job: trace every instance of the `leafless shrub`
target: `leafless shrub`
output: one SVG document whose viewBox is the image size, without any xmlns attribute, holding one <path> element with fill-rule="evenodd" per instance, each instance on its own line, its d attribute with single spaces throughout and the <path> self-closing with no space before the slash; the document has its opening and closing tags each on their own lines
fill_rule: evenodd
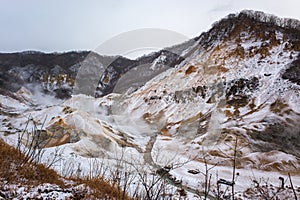
<svg viewBox="0 0 300 200">
<path fill-rule="evenodd" d="M 46 121 L 46 117 L 45 119 L 39 127 L 38 124 L 31 116 L 29 116 L 24 127 L 22 132 L 18 133 L 18 137 L 17 144 L 16 148 L 20 154 L 24 155 L 22 161 L 19 165 L 31 164 L 36 165 L 34 164 L 42 163 L 45 151 L 46 143 L 54 136 L 49 136 L 45 130 L 43 130 Z M 56 147 L 53 152 L 48 155 L 44 162 L 46 168 L 50 168 L 57 163 L 62 159 L 62 155 L 63 149 L 58 147 Z"/>
<path fill-rule="evenodd" d="M 43 123 L 40 129 L 38 128 L 37 124 L 31 116 L 29 116 L 28 121 L 27 119 L 26 125 L 22 132 L 18 134 L 17 149 L 20 153 L 20 154 L 24 154 L 24 158 L 22 162 L 21 161 L 21 165 L 28 164 L 36 164 L 41 162 L 42 158 L 43 155 L 45 151 L 43 148 L 45 144 L 45 140 L 43 137 L 43 132 L 41 131 L 44 125 L 45 121 Z M 32 125 L 32 127 L 30 131 L 28 130 L 30 125 Z M 24 141 L 24 145 L 23 147 L 23 143 Z"/>
</svg>

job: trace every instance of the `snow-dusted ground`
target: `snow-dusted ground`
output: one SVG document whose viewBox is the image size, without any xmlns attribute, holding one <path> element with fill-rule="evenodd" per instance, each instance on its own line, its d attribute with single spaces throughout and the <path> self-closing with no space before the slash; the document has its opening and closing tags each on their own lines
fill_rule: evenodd
<svg viewBox="0 0 300 200">
<path fill-rule="evenodd" d="M 158 169 L 167 166 L 171 167 L 170 174 L 176 179 L 169 178 L 173 192 L 177 188 L 186 187 L 191 200 L 198 191 L 203 191 L 204 175 L 207 166 L 209 170 L 208 174 L 211 178 L 211 194 L 217 193 L 216 182 L 220 179 L 232 181 L 232 168 L 234 155 L 235 139 L 238 138 L 237 145 L 235 191 L 240 194 L 249 189 L 254 193 L 264 193 L 276 190 L 280 183 L 278 178 L 283 176 L 286 186 L 291 186 L 286 174 L 291 171 L 293 183 L 299 196 L 300 178 L 299 169 L 300 165 L 299 152 L 286 153 L 277 149 L 269 151 L 256 146 L 264 147 L 269 142 L 257 140 L 249 135 L 249 131 L 263 132 L 269 124 L 280 122 L 294 128 L 299 126 L 300 114 L 300 86 L 282 78 L 284 72 L 297 57 L 299 52 L 287 47 L 292 45 L 284 39 L 282 32 L 276 32 L 275 37 L 279 42 L 273 45 L 269 39 L 263 40 L 245 32 L 238 41 L 229 39 L 211 45 L 210 49 L 204 49 L 200 46 L 194 45 L 194 52 L 176 67 L 163 72 L 149 81 L 141 88 L 130 94 L 113 94 L 97 99 L 84 95 L 76 95 L 64 102 L 39 94 L 31 94 L 24 88 L 17 94 L 22 101 L 0 95 L 0 108 L 3 113 L 0 117 L 2 125 L 0 129 L 2 139 L 15 146 L 19 136 L 26 127 L 30 131 L 36 127 L 47 132 L 46 146 L 42 162 L 47 164 L 59 157 L 52 167 L 64 176 L 76 175 L 81 176 L 102 174 L 107 177 L 114 177 L 113 173 L 118 169 L 131 172 L 133 183 L 139 182 L 138 174 L 144 170 L 151 176 Z M 228 103 L 236 97 L 246 97 L 247 102 L 243 104 Z M 134 191 L 137 185 L 131 184 L 129 190 Z M 282 193 L 291 193 L 291 189 L 284 189 Z M 200 172 L 192 175 L 189 170 Z M 268 53 L 263 53 L 268 44 Z M 230 89 L 236 92 L 230 95 Z M 258 184 L 263 188 L 254 188 Z"/>
<path fill-rule="evenodd" d="M 87 175 L 97 175 L 97 173 L 102 173 L 109 177 L 114 170 L 118 163 L 117 159 L 121 158 L 125 161 L 131 163 L 128 167 L 133 173 L 139 173 L 130 165 L 138 165 L 142 163 L 146 165 L 150 165 L 149 169 L 159 166 L 163 167 L 169 165 L 175 166 L 170 172 L 178 180 L 182 180 L 182 186 L 201 191 L 203 187 L 205 168 L 205 164 L 199 161 L 204 155 L 198 155 L 195 149 L 199 148 L 197 144 L 190 143 L 186 143 L 184 139 L 178 137 L 166 136 L 157 136 L 150 151 L 153 163 L 146 159 L 145 154 L 147 154 L 147 145 L 157 130 L 150 125 L 145 123 L 142 119 L 132 118 L 129 114 L 125 112 L 118 115 L 111 115 L 107 109 L 112 104 L 110 99 L 96 99 L 83 95 L 77 95 L 62 104 L 48 107 L 48 108 L 27 111 L 21 110 L 24 113 L 15 118 L 10 119 L 10 123 L 14 124 L 14 131 L 23 130 L 29 115 L 34 119 L 41 124 L 45 121 L 45 125 L 41 128 L 45 129 L 58 120 L 63 119 L 66 127 L 72 127 L 72 129 L 81 131 L 80 140 L 74 143 L 69 143 L 54 147 L 46 148 L 42 161 L 48 165 L 58 154 L 59 159 L 52 167 L 61 174 L 65 176 L 74 175 L 86 176 Z M 242 193 L 248 188 L 254 188 L 254 184 L 253 180 L 257 180 L 261 185 L 279 185 L 278 177 L 283 176 L 288 186 L 287 174 L 283 172 L 264 171 L 250 168 L 244 169 L 237 169 L 236 192 Z M 209 172 L 211 175 L 212 191 L 216 191 L 216 181 L 221 178 L 231 181 L 233 168 L 219 165 L 214 167 L 208 164 L 208 168 L 213 167 Z M 296 160 L 294 156 L 285 154 L 280 152 L 276 153 L 271 157 L 267 156 L 270 163 L 280 160 Z M 1 133 L 1 137 L 11 144 L 16 145 L 18 134 L 9 134 L 5 136 Z M 128 137 L 128 142 L 137 146 L 126 146 L 122 149 L 114 140 L 119 139 Z M 300 176 L 295 174 L 292 178 L 295 186 L 300 186 Z M 257 160 L 257 156 L 264 156 L 263 154 L 257 153 L 252 153 L 247 156 L 252 157 L 252 160 Z M 99 166 L 109 166 L 110 170 L 99 172 Z M 194 175 L 187 171 L 192 169 L 200 171 L 201 173 Z M 109 145 L 105 148 L 101 142 L 105 137 Z M 1 132 L 8 131 L 6 126 L 1 126 Z M 192 192 L 187 192 L 190 198 L 196 198 Z M 19 110 L 17 103 L 11 110 L 15 111 Z M 72 112 L 65 112 L 67 106 Z M 226 148 L 226 145 L 223 147 L 219 145 L 219 149 Z M 55 193 L 58 198 L 65 198 Z M 1 121 L 8 118 L 2 116 Z M 126 133 L 126 136 L 120 134 L 121 132 Z M 28 126 L 29 131 L 33 126 Z M 132 191 L 136 187 L 133 184 Z M 137 183 L 139 178 L 135 178 Z M 203 147 L 209 149 L 209 146 Z"/>
<path fill-rule="evenodd" d="M 74 197 L 74 194 L 72 194 L 75 188 L 73 188 L 63 189 L 56 185 L 50 184 L 43 184 L 36 187 L 30 186 L 14 185 L 8 184 L 4 184 L 2 188 L 2 194 L 11 199 L 17 200 L 18 199 L 56 199 L 60 200 L 67 199 Z M 80 187 L 81 186 L 77 187 L 79 189 Z M 0 199 L 2 199 L 1 196 Z"/>
</svg>

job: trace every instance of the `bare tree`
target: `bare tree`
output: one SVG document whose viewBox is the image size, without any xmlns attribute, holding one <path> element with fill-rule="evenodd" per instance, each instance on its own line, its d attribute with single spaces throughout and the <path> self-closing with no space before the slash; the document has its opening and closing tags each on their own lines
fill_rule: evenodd
<svg viewBox="0 0 300 200">
<path fill-rule="evenodd" d="M 235 173 L 236 169 L 236 165 L 237 149 L 238 139 L 236 136 L 234 148 L 233 163 L 233 167 L 232 178 L 232 182 L 231 180 L 232 184 L 232 200 L 234 200 L 234 196 L 235 192 L 234 194 L 235 190 L 234 192 L 235 179 L 236 171 Z"/>
<path fill-rule="evenodd" d="M 163 169 L 165 168 L 157 169 L 156 169 L 144 163 L 142 163 L 134 162 L 133 164 L 132 162 L 132 166 L 135 170 L 136 175 L 137 173 L 137 180 L 141 183 L 140 185 L 139 198 L 144 199 L 150 200 L 165 199 L 165 197 L 171 190 L 171 186 L 169 182 L 167 177 L 170 177 L 169 170 L 170 169 Z"/>
<path fill-rule="evenodd" d="M 114 159 L 116 162 L 115 167 L 111 168 L 110 173 L 110 177 L 109 177 L 112 181 L 112 185 L 116 187 L 118 190 L 118 195 L 121 200 L 125 199 L 126 195 L 131 193 L 130 188 L 134 183 L 136 179 L 136 175 L 133 169 L 131 164 L 126 161 L 125 157 L 126 153 L 124 148 L 122 148 L 120 154 L 115 156 L 117 157 Z M 133 195 L 138 192 L 137 191 L 133 191 Z"/>
<path fill-rule="evenodd" d="M 216 163 L 209 167 L 208 163 L 209 161 L 207 159 L 207 155 L 204 155 L 202 158 L 204 162 L 205 167 L 205 171 L 204 172 L 200 171 L 198 172 L 201 173 L 204 177 L 204 197 L 206 200 L 209 196 L 209 194 L 211 190 L 211 182 L 212 174 L 209 172 L 219 164 L 217 163 Z"/>
<path fill-rule="evenodd" d="M 220 198 L 220 186 L 222 185 L 226 185 L 227 187 L 225 191 L 224 192 L 223 196 L 226 195 L 227 191 L 228 191 L 228 187 L 231 187 L 231 194 L 232 200 L 236 199 L 235 198 L 235 184 L 238 173 L 237 175 L 236 170 L 236 164 L 238 153 L 239 150 L 243 148 L 244 148 L 244 146 L 238 149 L 238 137 L 237 134 L 234 141 L 234 145 L 232 159 L 232 177 L 231 181 L 226 180 L 222 179 L 219 179 L 217 183 L 218 197 L 219 200 Z M 229 155 L 226 156 L 230 157 Z M 229 144 L 228 146 L 230 146 Z"/>
</svg>

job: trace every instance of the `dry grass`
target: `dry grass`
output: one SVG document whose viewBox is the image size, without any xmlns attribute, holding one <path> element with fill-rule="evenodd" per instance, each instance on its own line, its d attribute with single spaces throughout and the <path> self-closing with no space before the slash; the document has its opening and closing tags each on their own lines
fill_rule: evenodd
<svg viewBox="0 0 300 200">
<path fill-rule="evenodd" d="M 0 139 L 0 153 L 1 157 L 0 168 L 1 168 L 0 173 L 0 177 L 12 184 L 16 183 L 20 183 L 20 180 L 24 184 L 36 185 L 46 183 L 56 184 L 62 186 L 63 182 L 58 174 L 54 170 L 46 168 L 43 164 L 34 164 L 24 163 L 24 155 L 16 149 L 14 147 L 10 146 Z"/>
<path fill-rule="evenodd" d="M 24 155 L 19 151 L 6 143 L 0 138 L 0 153 L 1 157 L 0 168 L 0 180 L 6 182 L 6 184 L 16 184 L 27 187 L 28 186 L 32 187 L 39 186 L 46 183 L 57 185 L 61 188 L 66 188 L 66 189 L 71 187 L 74 194 L 82 194 L 80 199 L 125 199 L 123 200 L 132 199 L 128 195 L 109 181 L 106 180 L 102 177 L 98 177 L 90 179 L 85 178 L 83 179 L 75 178 L 71 179 L 74 184 L 70 185 L 65 183 L 66 178 L 64 178 L 59 175 L 53 170 L 46 167 L 43 164 L 27 163 L 24 164 Z M 81 189 L 74 189 L 76 185 L 80 185 L 85 184 L 85 190 Z M 0 189 L 1 191 L 1 184 Z"/>
<path fill-rule="evenodd" d="M 113 183 L 112 185 L 110 181 L 106 180 L 102 177 L 94 177 L 96 178 L 88 179 L 83 179 L 79 180 L 79 182 L 83 183 L 84 184 L 90 188 L 90 193 L 85 196 L 85 198 L 90 199 L 97 199 L 95 198 L 102 199 L 119 199 L 126 200 L 133 199 L 131 198 L 119 188 L 117 188 Z M 76 181 L 78 181 L 78 180 L 79 179 L 75 180 Z"/>
</svg>

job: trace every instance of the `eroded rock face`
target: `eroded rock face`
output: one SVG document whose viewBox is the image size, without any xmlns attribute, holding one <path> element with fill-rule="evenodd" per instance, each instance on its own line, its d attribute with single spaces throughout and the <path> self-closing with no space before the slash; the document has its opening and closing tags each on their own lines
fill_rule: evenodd
<svg viewBox="0 0 300 200">
<path fill-rule="evenodd" d="M 101 76 L 98 86 L 96 89 L 96 97 L 101 97 L 106 95 L 114 91 L 118 93 L 124 93 L 130 88 L 135 91 L 141 87 L 146 83 L 157 75 L 169 69 L 174 67 L 185 59 L 181 55 L 183 51 L 189 48 L 186 43 L 182 44 L 172 48 L 162 50 L 139 58 L 135 60 L 131 60 L 123 57 L 119 57 L 109 64 Z M 188 42 L 192 43 L 197 41 L 197 39 L 192 39 Z"/>
<path fill-rule="evenodd" d="M 232 81 L 228 84 L 226 92 L 226 96 L 227 104 L 232 105 L 236 107 L 240 106 L 244 106 L 248 104 L 250 99 L 250 95 L 253 91 L 257 89 L 259 85 L 259 80 L 257 77 L 253 77 L 249 79 L 243 78 L 236 80 Z"/>
<path fill-rule="evenodd" d="M 164 50 L 133 60 L 120 56 L 102 56 L 90 51 L 77 52 L 57 53 L 27 52 L 13 53 L 4 53 L 0 54 L 0 88 L 14 92 L 18 91 L 21 87 L 30 84 L 27 89 L 32 89 L 33 86 L 39 86 L 43 93 L 51 94 L 61 99 L 69 99 L 73 93 L 78 94 L 85 94 L 98 97 L 104 96 L 113 92 L 124 93 L 130 88 L 138 89 L 155 76 L 181 62 L 183 59 L 179 54 L 191 46 L 184 43 L 168 50 Z M 126 80 L 121 80 L 117 90 L 114 90 L 122 75 Z M 124 76 L 126 73 L 131 74 L 131 76 Z M 138 77 L 135 71 L 140 72 Z M 193 38 L 190 43 L 195 42 Z M 134 70 L 130 73 L 128 73 L 130 70 Z"/>
<path fill-rule="evenodd" d="M 0 54 L 0 88 L 14 92 L 18 91 L 23 86 L 31 84 L 27 89 L 33 89 L 32 86 L 39 86 L 46 93 L 52 93 L 59 98 L 68 98 L 70 95 L 62 95 L 59 89 L 65 89 L 68 94 L 71 91 L 73 86 L 77 71 L 80 66 L 80 64 L 90 52 L 84 52 L 53 53 L 48 54 L 39 52 L 4 53 Z"/>
<path fill-rule="evenodd" d="M 264 130 L 260 131 L 256 130 L 250 130 L 246 133 L 254 140 L 257 141 L 261 141 L 264 143 L 258 143 L 252 145 L 262 151 L 266 151 L 276 150 L 281 151 L 298 156 L 300 156 L 300 146 L 299 142 L 300 138 L 300 133 L 299 129 L 300 127 L 296 125 L 292 126 L 283 121 L 270 118 L 265 118 L 263 122 L 266 126 Z"/>
<path fill-rule="evenodd" d="M 282 76 L 283 79 L 287 79 L 292 82 L 297 84 L 300 85 L 300 58 L 299 58 L 290 64 L 292 65 L 286 70 Z"/>
<path fill-rule="evenodd" d="M 46 128 L 47 134 L 47 139 L 45 142 L 45 147 L 50 147 L 62 145 L 68 143 L 74 143 L 79 141 L 80 139 L 80 132 L 72 127 L 65 123 L 63 119 L 59 119 L 54 123 L 50 125 L 50 126 Z"/>
</svg>

